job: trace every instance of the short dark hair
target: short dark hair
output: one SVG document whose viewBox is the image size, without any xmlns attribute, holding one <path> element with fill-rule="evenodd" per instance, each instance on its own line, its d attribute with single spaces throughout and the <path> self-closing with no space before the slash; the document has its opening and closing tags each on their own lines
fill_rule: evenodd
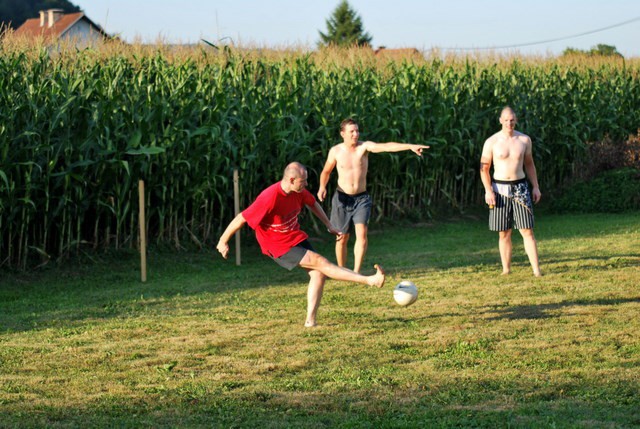
<svg viewBox="0 0 640 429">
<path fill-rule="evenodd" d="M 356 125 L 357 127 L 358 123 L 352 118 L 348 118 L 344 120 L 343 120 L 340 125 L 340 130 L 341 132 L 345 130 L 345 128 L 349 125 Z"/>
</svg>

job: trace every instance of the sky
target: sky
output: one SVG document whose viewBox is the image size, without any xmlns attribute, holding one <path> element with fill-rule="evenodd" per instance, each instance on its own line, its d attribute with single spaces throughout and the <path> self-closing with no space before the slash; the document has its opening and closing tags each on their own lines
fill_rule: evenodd
<svg viewBox="0 0 640 429">
<path fill-rule="evenodd" d="M 598 44 L 612 45 L 627 58 L 640 56 L 640 0 L 365 0 L 347 0 L 362 20 L 364 30 L 372 36 L 372 47 L 416 48 L 424 52 L 436 48 L 444 52 L 483 52 L 490 51 L 507 54 L 538 55 L 560 55 L 566 47 L 588 50 Z M 116 34 L 128 42 L 196 43 L 203 39 L 213 43 L 268 48 L 316 48 L 320 31 L 326 32 L 326 22 L 341 0 L 70 0 L 84 11 L 89 18 L 111 34 Z"/>
</svg>

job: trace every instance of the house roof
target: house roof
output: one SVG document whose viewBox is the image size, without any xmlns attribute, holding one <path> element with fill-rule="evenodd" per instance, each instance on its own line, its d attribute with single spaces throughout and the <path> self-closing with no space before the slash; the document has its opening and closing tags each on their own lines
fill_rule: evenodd
<svg viewBox="0 0 640 429">
<path fill-rule="evenodd" d="M 58 38 L 64 35 L 74 24 L 83 19 L 88 21 L 91 26 L 104 36 L 109 37 L 102 28 L 89 19 L 83 12 L 64 14 L 50 27 L 40 25 L 40 18 L 27 19 L 14 33 L 19 36 L 51 38 Z"/>
<path fill-rule="evenodd" d="M 392 59 L 403 59 L 421 56 L 421 53 L 415 48 L 388 49 L 384 47 L 380 47 L 374 52 L 376 56 Z"/>
</svg>

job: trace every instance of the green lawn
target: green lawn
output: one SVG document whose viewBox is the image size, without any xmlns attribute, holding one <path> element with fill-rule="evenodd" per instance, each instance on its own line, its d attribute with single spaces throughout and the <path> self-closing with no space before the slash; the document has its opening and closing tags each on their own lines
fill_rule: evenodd
<svg viewBox="0 0 640 429">
<path fill-rule="evenodd" d="M 539 215 L 536 230 L 544 278 L 533 278 L 519 235 L 514 234 L 514 273 L 501 277 L 496 234 L 487 231 L 486 220 L 467 216 L 447 223 L 409 227 L 378 227 L 371 231 L 367 268 L 379 261 L 390 271 L 388 283 L 382 290 L 328 280 L 318 318 L 319 328 L 304 329 L 306 276 L 303 270 L 285 271 L 259 253 L 252 238 L 244 237 L 242 267 L 211 252 L 171 254 L 152 251 L 149 256 L 149 281 L 139 282 L 138 255 L 127 251 L 28 274 L 0 272 L 0 427 L 187 427 L 336 428 L 486 427 L 625 428 L 640 426 L 640 212 L 615 215 Z M 392 286 L 402 279 L 414 280 L 421 292 L 417 303 L 405 309 L 393 303 Z M 318 250 L 334 259 L 331 240 L 314 242 Z"/>
</svg>

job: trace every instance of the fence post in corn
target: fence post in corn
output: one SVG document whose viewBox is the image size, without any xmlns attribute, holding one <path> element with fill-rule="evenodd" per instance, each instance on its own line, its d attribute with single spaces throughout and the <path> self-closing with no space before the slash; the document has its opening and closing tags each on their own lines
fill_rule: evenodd
<svg viewBox="0 0 640 429">
<path fill-rule="evenodd" d="M 234 196 L 234 216 L 238 215 L 240 211 L 239 202 L 239 174 L 237 169 L 234 169 L 233 172 Z M 240 235 L 239 230 L 235 235 L 236 260 L 236 265 L 239 266 L 241 265 L 241 256 L 240 239 Z"/>
<path fill-rule="evenodd" d="M 139 227 L 140 247 L 141 269 L 141 281 L 144 283 L 147 279 L 146 245 L 145 208 L 145 198 L 144 181 L 140 179 L 138 184 L 139 198 Z"/>
</svg>

